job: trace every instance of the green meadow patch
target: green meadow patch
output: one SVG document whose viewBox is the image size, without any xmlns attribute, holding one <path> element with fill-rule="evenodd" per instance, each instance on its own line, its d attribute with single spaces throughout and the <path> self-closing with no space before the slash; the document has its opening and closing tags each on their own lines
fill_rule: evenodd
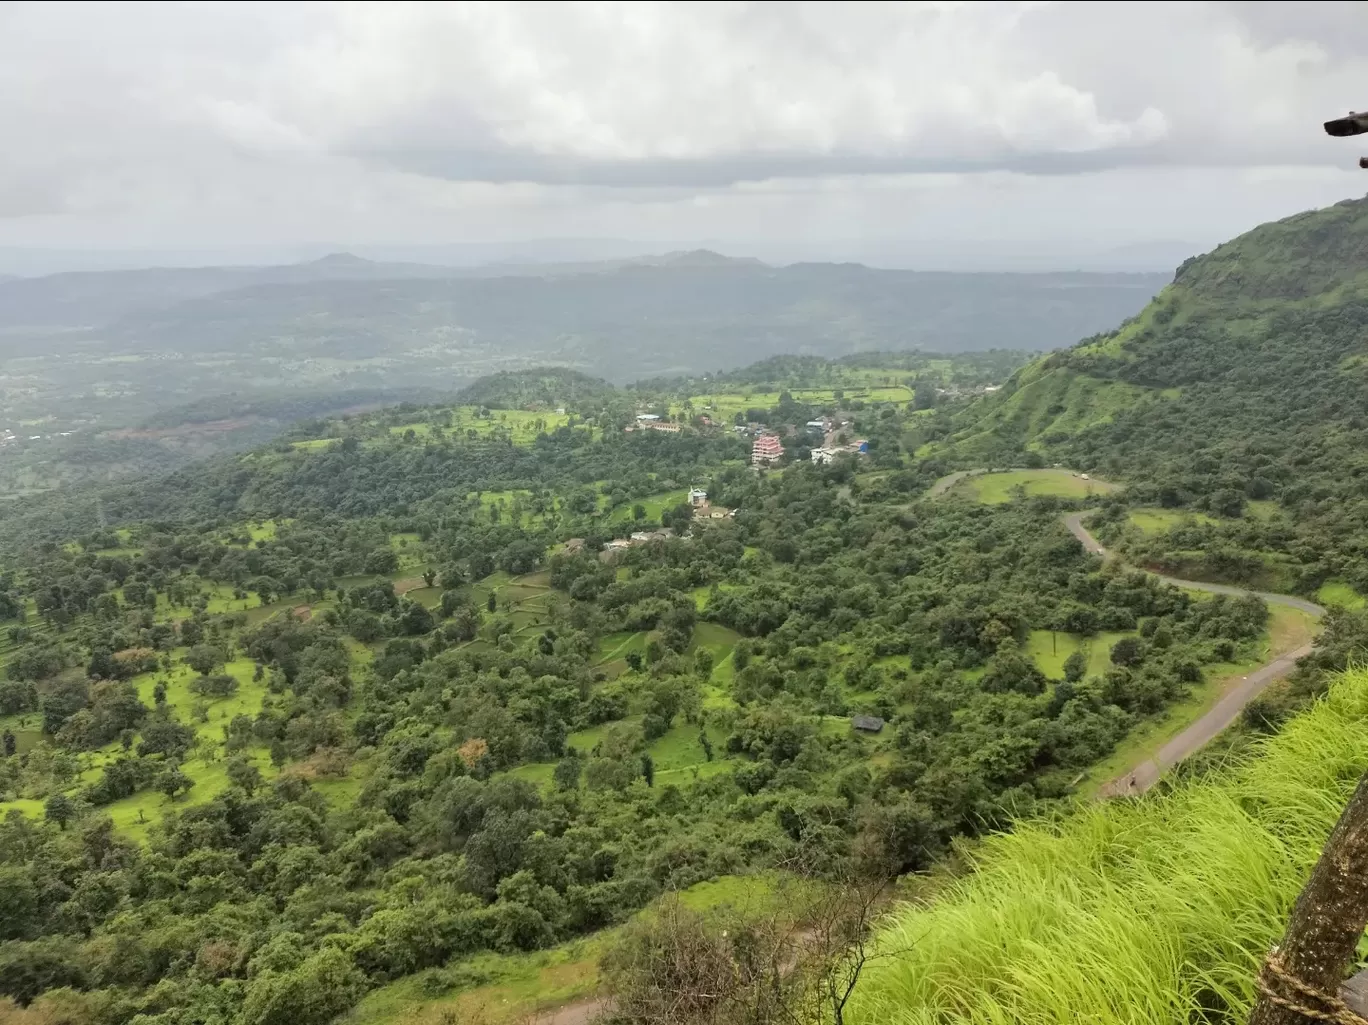
<svg viewBox="0 0 1368 1025">
<path fill-rule="evenodd" d="M 1182 509 L 1140 508 L 1128 511 L 1128 521 L 1147 535 L 1163 533 L 1186 523 L 1201 524 L 1215 524 L 1217 520 L 1205 513 L 1199 511 Z"/>
<path fill-rule="evenodd" d="M 977 501 L 987 504 L 999 504 L 1011 501 L 1022 493 L 1029 497 L 1046 495 L 1067 498 L 1087 498 L 1112 492 L 1119 488 L 1116 484 L 1085 477 L 1065 469 L 1050 469 L 1018 470 L 978 474 L 966 477 L 952 488 L 950 493 L 965 494 Z"/>
<path fill-rule="evenodd" d="M 1049 679 L 1062 679 L 1064 662 L 1076 651 L 1082 651 L 1088 659 L 1087 675 L 1102 675 L 1110 666 L 1110 651 L 1112 646 L 1124 637 L 1136 635 L 1136 631 L 1105 631 L 1086 637 L 1060 631 L 1036 630 L 1031 632 L 1027 642 L 1026 653 Z"/>
<path fill-rule="evenodd" d="M 1344 580 L 1332 579 L 1326 581 L 1316 592 L 1316 601 L 1325 606 L 1337 605 L 1349 609 L 1356 609 L 1364 607 L 1366 599 Z"/>
</svg>

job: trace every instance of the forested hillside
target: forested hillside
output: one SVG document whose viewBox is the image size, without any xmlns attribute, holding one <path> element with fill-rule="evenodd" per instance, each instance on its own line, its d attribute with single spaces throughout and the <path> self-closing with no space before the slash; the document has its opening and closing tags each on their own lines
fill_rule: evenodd
<svg viewBox="0 0 1368 1025">
<path fill-rule="evenodd" d="M 922 454 L 945 454 L 967 465 L 1058 462 L 1127 480 L 1129 510 L 1114 509 L 1103 521 L 1115 524 L 1105 536 L 1142 561 L 1184 573 L 1314 592 L 1330 580 L 1367 590 L 1368 498 L 1361 484 L 1368 462 L 1368 200 L 1354 200 L 1263 226 L 1180 267 L 1175 280 L 1141 314 L 1116 330 L 1039 360 L 1019 372 L 998 392 L 960 413 L 952 439 Z"/>
<path fill-rule="evenodd" d="M 462 1007 L 493 978 L 522 978 L 537 1002 L 539 964 L 575 964 L 571 995 L 593 990 L 597 947 L 673 891 L 698 899 L 733 880 L 884 878 L 934 865 L 954 843 L 1093 792 L 1177 710 L 1199 708 L 1250 667 L 1310 636 L 1306 616 L 1250 597 L 1197 596 L 1086 554 L 1061 520 L 1088 497 L 1066 473 L 1036 484 L 1036 497 L 929 495 L 942 466 L 914 454 L 951 430 L 957 411 L 1020 357 L 995 355 L 776 362 L 740 374 L 615 388 L 568 371 L 494 376 L 446 406 L 405 406 L 300 424 L 268 447 L 187 467 L 164 479 L 42 497 L 3 525 L 9 551 L 0 578 L 0 901 L 0 997 L 98 1025 L 321 1025 L 355 1005 L 359 1020 L 389 1020 L 397 1006 Z M 748 467 L 753 439 L 769 432 L 786 450 L 776 466 Z"/>
<path fill-rule="evenodd" d="M 1368 537 L 1356 472 L 1368 431 L 1361 323 L 1368 324 L 1368 260 L 1357 247 L 1366 207 L 1356 202 L 1264 228 L 1180 269 L 1174 284 L 1118 331 L 1027 365 L 1021 352 L 777 357 L 740 370 L 648 379 L 626 389 L 558 366 L 492 375 L 443 401 L 303 419 L 265 446 L 196 463 L 162 477 L 59 490 L 17 503 L 0 532 L 0 1018 L 109 1025 L 282 1025 L 459 1020 L 492 1003 L 495 1022 L 596 991 L 605 977 L 659 996 L 658 978 L 631 958 L 670 948 L 671 894 L 709 913 L 744 890 L 778 903 L 793 879 L 819 896 L 942 866 L 960 842 L 1058 812 L 1119 784 L 1262 665 L 1318 645 L 1290 680 L 1247 706 L 1230 751 L 1299 710 L 1365 650 Z M 1317 595 L 1333 607 L 1171 586 L 1137 564 Z M 939 1014 L 933 999 L 890 968 L 860 1006 L 907 999 L 911 1022 Z M 710 944 L 735 959 L 762 933 L 712 920 Z M 1124 559 L 1103 562 L 1069 531 L 1086 520 Z M 787 993 L 789 953 L 753 975 Z M 790 906 L 788 926 L 807 936 L 816 926 Z"/>
</svg>

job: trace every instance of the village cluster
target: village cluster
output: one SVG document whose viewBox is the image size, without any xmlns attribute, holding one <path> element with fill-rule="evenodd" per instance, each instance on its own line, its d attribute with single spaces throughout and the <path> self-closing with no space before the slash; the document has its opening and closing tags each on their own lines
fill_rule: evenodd
<svg viewBox="0 0 1368 1025">
<path fill-rule="evenodd" d="M 785 436 L 796 446 L 810 446 L 810 459 L 814 464 L 825 465 L 843 454 L 859 455 L 868 454 L 868 440 L 845 436 L 852 425 L 851 420 L 827 416 L 800 425 L 792 425 L 784 429 L 784 433 L 760 423 L 739 424 L 731 428 L 739 435 L 752 437 L 751 465 L 759 467 L 779 463 L 785 455 Z M 637 413 L 635 424 L 627 425 L 625 431 L 650 430 L 678 433 L 683 427 L 680 423 L 666 420 L 654 413 Z M 696 417 L 699 427 L 710 428 L 718 426 L 708 415 Z"/>
</svg>

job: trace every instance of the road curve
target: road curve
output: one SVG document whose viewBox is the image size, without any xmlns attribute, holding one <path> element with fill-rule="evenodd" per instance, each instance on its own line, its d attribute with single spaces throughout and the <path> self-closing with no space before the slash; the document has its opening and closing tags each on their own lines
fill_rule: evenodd
<svg viewBox="0 0 1368 1025">
<path fill-rule="evenodd" d="M 1163 746 L 1156 754 L 1127 773 L 1107 783 L 1101 790 L 1101 797 L 1140 793 L 1152 786 L 1166 770 L 1202 748 L 1236 719 L 1247 704 L 1273 682 L 1289 674 L 1299 659 L 1311 652 L 1313 646 L 1308 644 L 1290 652 L 1280 654 L 1245 677 L 1226 692 L 1214 706 Z M 1316 603 L 1295 596 L 1254 591 L 1228 585 L 1186 580 L 1155 574 L 1163 582 L 1182 588 L 1229 595 L 1257 594 L 1269 604 L 1291 607 L 1316 617 L 1323 615 L 1326 609 Z M 1110 554 L 1082 524 L 1086 511 L 1067 515 L 1064 520 L 1066 526 L 1088 551 L 1106 558 Z"/>
<path fill-rule="evenodd" d="M 927 498 L 936 498 L 943 494 L 966 477 L 979 475 L 988 472 L 979 468 L 978 470 L 964 470 L 954 472 L 939 479 L 931 486 L 926 495 Z"/>
</svg>

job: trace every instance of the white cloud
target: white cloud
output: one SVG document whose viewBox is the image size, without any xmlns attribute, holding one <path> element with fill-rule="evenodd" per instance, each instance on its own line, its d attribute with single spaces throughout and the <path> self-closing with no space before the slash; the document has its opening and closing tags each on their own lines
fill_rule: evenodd
<svg viewBox="0 0 1368 1025">
<path fill-rule="evenodd" d="M 1046 239 L 1090 232 L 1101 241 L 1149 237 L 1161 228 L 1195 238 L 1336 197 L 1359 150 L 1320 134 L 1319 122 L 1368 99 L 1368 4 L 1156 3 L 739 3 L 371 3 L 329 4 L 0 4 L 0 242 L 194 238 L 418 239 L 612 233 L 642 238 L 876 236 L 955 232 L 950 209 L 964 231 Z M 1258 182 L 1219 169 L 1251 168 Z"/>
</svg>

